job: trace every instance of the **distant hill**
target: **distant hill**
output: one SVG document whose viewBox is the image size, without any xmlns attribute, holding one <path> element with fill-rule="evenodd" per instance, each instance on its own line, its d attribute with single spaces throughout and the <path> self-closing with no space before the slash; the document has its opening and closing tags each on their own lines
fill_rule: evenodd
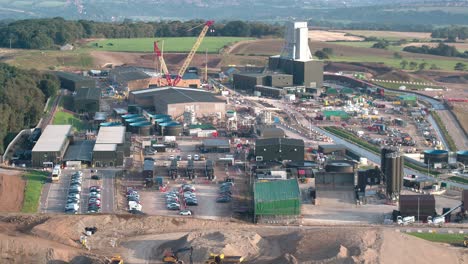
<svg viewBox="0 0 468 264">
<path fill-rule="evenodd" d="M 69 19 L 81 19 L 103 21 L 121 21 L 125 19 L 138 20 L 153 20 L 170 19 L 177 20 L 200 19 L 232 20 L 237 19 L 245 20 L 282 21 L 297 19 L 316 20 L 343 22 L 399 23 L 447 25 L 454 24 L 468 24 L 468 2 L 464 0 L 434 0 L 430 1 L 418 0 L 277 0 L 119 0 L 53 0 L 49 1 L 41 0 L 30 1 L 2 0 L 0 4 L 0 17 L 6 19 L 16 19 L 54 17 L 60 16 Z"/>
</svg>

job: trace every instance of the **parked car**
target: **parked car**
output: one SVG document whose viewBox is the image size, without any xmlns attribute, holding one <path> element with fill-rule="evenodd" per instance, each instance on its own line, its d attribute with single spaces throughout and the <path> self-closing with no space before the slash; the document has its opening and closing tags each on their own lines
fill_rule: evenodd
<svg viewBox="0 0 468 264">
<path fill-rule="evenodd" d="M 174 203 L 169 204 L 167 205 L 167 209 L 172 210 L 179 210 L 180 208 L 180 204 Z"/>
<path fill-rule="evenodd" d="M 217 203 L 226 203 L 231 202 L 232 199 L 229 197 L 224 196 L 222 197 L 218 197 L 216 200 Z"/>
<path fill-rule="evenodd" d="M 91 203 L 98 201 L 100 201 L 100 199 L 95 197 L 91 198 L 89 198 L 88 202 Z"/>
<path fill-rule="evenodd" d="M 169 193 L 165 194 L 166 199 L 167 198 L 172 197 L 177 197 L 179 196 L 175 193 Z"/>
<path fill-rule="evenodd" d="M 65 210 L 77 210 L 79 209 L 79 205 L 75 203 L 68 203 L 67 205 L 66 203 Z"/>
<path fill-rule="evenodd" d="M 80 203 L 80 199 L 78 199 L 74 197 L 71 197 L 67 198 L 67 204 L 70 203 L 75 203 L 79 204 Z"/>
<path fill-rule="evenodd" d="M 79 196 L 80 192 L 80 191 L 76 189 L 69 189 L 68 192 L 69 195 L 73 195 L 78 194 Z"/>
<path fill-rule="evenodd" d="M 67 214 L 77 214 L 78 212 L 78 210 L 72 209 L 66 209 L 65 212 Z"/>
<path fill-rule="evenodd" d="M 191 206 L 196 206 L 198 205 L 198 201 L 195 199 L 188 199 L 184 202 L 186 202 L 186 205 Z"/>
<path fill-rule="evenodd" d="M 193 193 L 189 192 L 185 192 L 183 196 L 185 197 L 183 198 L 194 198 L 197 196 Z"/>
<path fill-rule="evenodd" d="M 91 191 L 94 191 L 101 192 L 101 186 L 93 186 L 89 187 L 90 192 Z"/>
<path fill-rule="evenodd" d="M 169 158 L 169 160 L 174 160 L 174 155 L 170 155 Z"/>
<path fill-rule="evenodd" d="M 70 186 L 69 190 L 71 191 L 72 190 L 76 191 L 81 192 L 82 189 L 81 186 L 77 185 L 74 185 Z"/>
<path fill-rule="evenodd" d="M 199 156 L 198 154 L 195 154 L 193 157 L 194 160 L 197 161 L 198 161 L 200 157 Z"/>
<path fill-rule="evenodd" d="M 89 196 L 92 197 L 101 198 L 101 194 L 96 192 L 90 192 Z"/>
<path fill-rule="evenodd" d="M 67 199 L 73 198 L 80 199 L 80 194 L 78 193 L 69 193 L 67 197 Z"/>
<path fill-rule="evenodd" d="M 190 155 L 187 155 L 187 160 L 192 160 L 192 155 L 188 154 Z"/>
<path fill-rule="evenodd" d="M 232 186 L 230 187 L 234 186 L 234 182 L 230 181 L 232 182 L 225 182 L 221 184 L 221 187 L 228 186 Z"/>
<path fill-rule="evenodd" d="M 101 178 L 101 176 L 97 175 L 93 175 L 92 174 L 91 179 L 96 180 L 100 180 Z"/>
<path fill-rule="evenodd" d="M 188 216 L 192 215 L 192 211 L 190 210 L 181 210 L 179 213 L 179 215 Z"/>
<path fill-rule="evenodd" d="M 174 201 L 179 202 L 179 198 L 177 197 L 169 197 L 165 199 L 167 200 L 165 201 Z"/>
<path fill-rule="evenodd" d="M 90 203 L 89 202 L 88 207 L 99 207 L 100 209 L 101 205 L 101 203 L 99 200 L 94 203 Z"/>
</svg>

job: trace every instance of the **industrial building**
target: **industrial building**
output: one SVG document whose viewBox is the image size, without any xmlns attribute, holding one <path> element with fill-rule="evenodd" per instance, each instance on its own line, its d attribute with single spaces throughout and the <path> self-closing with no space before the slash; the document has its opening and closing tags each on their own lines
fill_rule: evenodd
<svg viewBox="0 0 468 264">
<path fill-rule="evenodd" d="M 93 153 L 95 142 L 90 140 L 86 140 L 82 141 L 73 141 L 70 143 L 62 161 L 68 168 L 73 164 L 78 164 L 81 166 L 82 164 L 91 165 L 92 161 Z"/>
<path fill-rule="evenodd" d="M 304 92 L 309 88 L 321 88 L 323 85 L 323 61 L 313 59 L 308 44 L 308 30 L 306 22 L 292 22 L 287 25 L 285 38 L 286 42 L 280 55 L 270 57 L 268 64 L 268 72 L 258 72 L 254 73 L 250 72 L 241 72 L 233 74 L 233 84 L 235 89 L 243 90 L 249 93 L 264 96 L 278 98 L 283 96 L 288 93 L 299 92 L 294 89 L 286 89 L 300 86 Z"/>
<path fill-rule="evenodd" d="M 334 187 L 340 186 L 344 186 L 353 187 L 357 184 L 356 174 L 357 166 L 354 162 L 346 160 L 331 160 L 326 163 L 324 171 L 314 171 L 315 180 L 316 184 L 326 185 Z"/>
<path fill-rule="evenodd" d="M 96 82 L 94 79 L 72 73 L 66 72 L 55 72 L 55 74 L 58 78 L 59 79 L 61 88 L 66 89 L 72 91 L 76 91 L 82 88 L 95 88 L 96 86 Z"/>
<path fill-rule="evenodd" d="M 32 150 L 32 167 L 42 167 L 44 162 L 53 162 L 54 164 L 58 164 L 62 162 L 62 160 L 70 142 L 72 127 L 71 125 L 49 125 L 43 130 L 42 134 Z"/>
<path fill-rule="evenodd" d="M 122 166 L 125 156 L 129 155 L 129 145 L 126 141 L 126 129 L 124 126 L 104 127 L 101 126 L 99 130 L 93 150 L 93 160 L 92 165 L 95 167 Z"/>
<path fill-rule="evenodd" d="M 115 85 L 121 88 L 125 91 L 131 91 L 135 90 L 149 87 L 150 82 L 152 78 L 151 76 L 147 74 L 142 70 L 135 67 L 129 66 L 121 66 L 113 69 L 112 70 L 109 75 L 109 80 Z"/>
<path fill-rule="evenodd" d="M 346 153 L 346 148 L 344 145 L 340 144 L 329 144 L 325 145 L 319 145 L 318 148 L 318 152 L 327 155 L 333 155 L 341 157 L 345 157 Z"/>
<path fill-rule="evenodd" d="M 261 217 L 282 216 L 289 216 L 300 215 L 301 211 L 301 195 L 298 183 L 296 179 L 291 179 L 287 180 L 282 180 L 266 182 L 254 182 L 254 213 L 257 221 L 261 221 Z"/>
<path fill-rule="evenodd" d="M 193 111 L 197 118 L 209 115 L 217 115 L 223 119 L 226 107 L 226 101 L 209 92 L 198 89 L 173 87 L 164 87 L 162 88 L 155 88 L 133 91 L 129 95 L 129 102 L 132 104 L 137 104 L 143 108 L 150 109 L 159 114 L 166 114 L 176 118 L 183 116 L 184 112 Z"/>
<path fill-rule="evenodd" d="M 261 138 L 284 138 L 285 136 L 285 132 L 281 128 L 274 126 L 268 125 L 264 125 L 262 126 L 258 126 L 256 127 L 256 131 L 257 135 Z"/>
<path fill-rule="evenodd" d="M 101 90 L 100 88 L 81 88 L 76 91 L 76 95 L 74 97 L 74 104 L 75 112 L 80 113 L 95 113 L 99 111 L 100 104 Z"/>
<path fill-rule="evenodd" d="M 300 139 L 280 138 L 269 138 L 265 139 L 257 139 L 255 147 L 255 155 L 257 161 L 278 161 L 285 160 L 300 161 L 304 160 L 304 141 Z"/>
<path fill-rule="evenodd" d="M 200 148 L 201 151 L 205 153 L 210 152 L 221 153 L 225 153 L 230 152 L 230 144 L 229 140 L 225 139 L 204 139 L 202 144 Z"/>
<path fill-rule="evenodd" d="M 436 213 L 436 208 L 435 197 L 432 195 L 401 195 L 399 199 L 399 206 L 400 212 L 402 216 L 414 216 L 417 221 L 426 221 L 429 216 L 433 217 Z"/>
</svg>

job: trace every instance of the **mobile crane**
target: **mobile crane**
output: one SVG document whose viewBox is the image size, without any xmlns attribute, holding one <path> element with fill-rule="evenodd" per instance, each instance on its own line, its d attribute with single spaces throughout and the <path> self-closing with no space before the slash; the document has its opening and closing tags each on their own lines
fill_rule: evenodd
<svg viewBox="0 0 468 264">
<path fill-rule="evenodd" d="M 155 41 L 153 46 L 154 54 L 158 57 L 159 61 L 167 82 L 167 86 L 175 86 L 179 83 L 191 62 L 198 49 L 207 33 L 210 27 L 214 24 L 214 20 L 210 20 L 205 23 L 203 28 L 196 41 L 184 62 L 177 75 L 175 79 L 173 80 L 168 70 L 161 51 L 158 46 L 157 41 Z"/>
</svg>

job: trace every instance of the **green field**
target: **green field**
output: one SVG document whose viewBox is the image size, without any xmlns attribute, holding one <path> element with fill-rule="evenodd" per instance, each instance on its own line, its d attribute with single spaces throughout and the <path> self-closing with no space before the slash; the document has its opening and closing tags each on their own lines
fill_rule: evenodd
<svg viewBox="0 0 468 264">
<path fill-rule="evenodd" d="M 338 41 L 336 42 L 332 42 L 330 43 L 341 45 L 353 47 L 368 48 L 370 48 L 377 42 L 373 41 Z"/>
<path fill-rule="evenodd" d="M 64 52 L 60 51 L 20 50 L 14 50 L 10 59 L 4 60 L 10 65 L 25 69 L 50 70 L 59 70 L 62 68 L 67 68 L 71 67 L 85 70 L 93 67 L 93 60 L 89 53 L 89 49 L 79 49 L 77 50 Z"/>
<path fill-rule="evenodd" d="M 143 38 L 121 39 L 107 39 L 89 43 L 88 46 L 97 50 L 112 51 L 141 52 L 153 52 L 153 44 L 155 40 L 159 41 L 160 48 L 165 50 L 163 52 L 189 52 L 196 41 L 196 37 L 175 37 L 171 38 Z M 198 50 L 201 53 L 207 51 L 210 53 L 217 53 L 226 46 L 241 41 L 254 39 L 252 38 L 230 37 L 205 37 Z"/>
<path fill-rule="evenodd" d="M 453 181 L 456 182 L 464 184 L 468 184 L 468 179 L 466 178 L 461 177 L 457 176 L 451 176 L 453 177 L 449 177 L 448 179 Z"/>
<path fill-rule="evenodd" d="M 72 114 L 64 111 L 60 108 L 56 113 L 53 120 L 53 124 L 56 125 L 63 125 L 67 124 L 72 125 L 72 126 L 75 130 L 80 131 L 84 130 L 88 127 L 81 120 Z"/>
<path fill-rule="evenodd" d="M 448 234 L 428 233 L 407 233 L 407 234 L 423 239 L 433 242 L 448 243 L 448 244 L 459 245 L 463 245 L 464 235 L 462 234 Z"/>
<path fill-rule="evenodd" d="M 42 190 L 42 187 L 46 180 L 48 174 L 44 172 L 36 171 L 30 171 L 25 174 L 24 177 L 27 181 L 24 193 L 24 199 L 23 203 L 22 212 L 27 213 L 36 213 L 37 211 Z"/>
</svg>

